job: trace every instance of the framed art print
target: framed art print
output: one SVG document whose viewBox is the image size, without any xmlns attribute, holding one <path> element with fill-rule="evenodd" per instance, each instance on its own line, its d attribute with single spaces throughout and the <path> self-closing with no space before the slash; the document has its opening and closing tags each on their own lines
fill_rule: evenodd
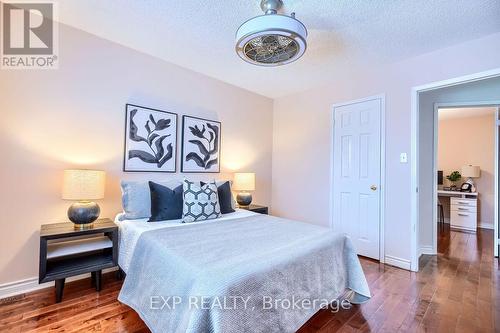
<svg viewBox="0 0 500 333">
<path fill-rule="evenodd" d="M 181 171 L 188 173 L 216 173 L 220 172 L 220 158 L 221 136 L 221 122 L 188 116 L 183 116 L 182 137 Z"/>
<path fill-rule="evenodd" d="M 177 114 L 155 109 L 130 104 L 126 104 L 125 152 L 124 153 L 124 166 L 123 170 L 127 172 L 176 172 L 177 122 Z"/>
</svg>

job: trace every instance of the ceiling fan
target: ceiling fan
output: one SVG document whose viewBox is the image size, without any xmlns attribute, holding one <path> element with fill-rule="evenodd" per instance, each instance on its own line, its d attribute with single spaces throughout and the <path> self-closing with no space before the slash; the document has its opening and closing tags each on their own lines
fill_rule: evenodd
<svg viewBox="0 0 500 333">
<path fill-rule="evenodd" d="M 278 10 L 283 6 L 283 0 L 262 0 L 260 5 L 264 14 L 248 20 L 239 27 L 236 34 L 236 44 L 235 49 L 240 58 L 249 63 L 269 67 L 283 65 L 293 62 L 300 58 L 305 52 L 307 45 L 307 30 L 304 24 L 295 18 L 295 12 L 289 16 L 278 14 Z"/>
</svg>

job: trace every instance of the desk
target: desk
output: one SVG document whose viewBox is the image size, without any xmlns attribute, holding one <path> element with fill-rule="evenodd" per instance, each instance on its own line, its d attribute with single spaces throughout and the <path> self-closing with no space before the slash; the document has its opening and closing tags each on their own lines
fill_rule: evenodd
<svg viewBox="0 0 500 333">
<path fill-rule="evenodd" d="M 458 197 L 465 198 L 471 198 L 476 197 L 477 199 L 478 193 L 476 192 L 462 192 L 458 191 L 442 190 L 437 190 L 438 196 Z"/>
<path fill-rule="evenodd" d="M 437 190 L 438 196 L 442 196 L 451 197 L 450 202 L 450 227 L 453 228 L 472 232 L 476 232 L 477 226 L 477 201 L 478 193 L 443 190 Z"/>
</svg>

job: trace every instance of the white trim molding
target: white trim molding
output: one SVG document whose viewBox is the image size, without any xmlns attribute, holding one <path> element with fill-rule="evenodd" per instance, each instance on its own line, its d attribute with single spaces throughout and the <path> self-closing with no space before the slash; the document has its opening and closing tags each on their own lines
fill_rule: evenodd
<svg viewBox="0 0 500 333">
<path fill-rule="evenodd" d="M 419 249 L 419 258 L 423 255 L 436 255 L 436 253 L 433 248 L 432 246 L 421 246 Z"/>
<path fill-rule="evenodd" d="M 418 151 L 419 111 L 419 93 L 426 91 L 453 86 L 482 80 L 500 76 L 500 67 L 495 69 L 449 79 L 412 87 L 411 90 L 411 187 L 410 191 L 411 213 L 411 240 L 410 244 L 411 248 L 411 271 L 419 271 L 419 248 L 418 241 L 419 237 L 418 232 L 419 222 L 418 183 L 419 185 L 418 172 L 418 164 L 419 160 Z"/>
<path fill-rule="evenodd" d="M 494 223 L 490 221 L 488 222 L 484 221 L 483 223 L 483 221 L 479 221 L 478 224 L 478 228 L 487 229 L 495 230 L 494 229 Z"/>
<path fill-rule="evenodd" d="M 495 123 L 494 127 L 495 135 L 495 149 L 494 172 L 494 177 L 495 181 L 494 190 L 494 219 L 493 223 L 494 237 L 494 256 L 498 257 L 499 253 L 498 252 L 499 242 L 498 238 L 499 234 L 499 190 L 500 185 L 499 174 L 499 155 L 500 137 L 499 133 L 500 129 L 500 106 L 497 106 L 495 113 Z"/>
<path fill-rule="evenodd" d="M 54 282 L 50 282 L 41 284 L 38 283 L 38 277 L 35 277 L 27 279 L 12 282 L 0 285 L 0 299 L 4 299 L 26 293 L 49 287 L 54 286 Z"/>
<path fill-rule="evenodd" d="M 434 103 L 433 116 L 434 121 L 433 125 L 434 129 L 433 130 L 434 135 L 433 140 L 433 173 L 434 177 L 433 182 L 433 205 L 432 203 L 433 211 L 433 225 L 432 234 L 434 253 L 437 253 L 438 222 L 437 209 L 438 196 L 437 191 L 438 186 L 437 181 L 438 159 L 439 122 L 438 113 L 440 109 L 449 108 L 472 107 L 493 107 L 497 108 L 500 104 L 500 100 L 487 100 L 483 101 L 459 102 Z M 494 149 L 491 153 L 494 155 L 495 166 L 494 179 L 495 198 L 497 195 L 498 174 L 497 161 L 499 157 L 497 148 L 498 144 L 497 126 L 496 121 L 494 126 L 495 130 L 495 138 Z M 494 223 L 485 223 L 478 221 L 477 227 L 479 228 L 494 229 Z M 498 203 L 495 199 L 495 215 L 496 217 Z M 495 114 L 497 119 L 498 117 L 497 112 Z"/>
<path fill-rule="evenodd" d="M 394 256 L 386 255 L 385 258 L 385 264 L 393 266 L 407 270 L 410 270 L 411 266 L 411 262 L 410 261 L 406 259 L 400 258 Z"/>
<path fill-rule="evenodd" d="M 11 297 L 42 289 L 52 287 L 54 286 L 54 282 L 50 282 L 39 284 L 38 281 L 38 277 L 34 277 L 30 278 L 7 283 L 0 285 L 0 300 Z M 71 277 L 66 279 L 66 283 L 91 277 L 90 276 L 90 273 L 80 275 Z M 102 273 L 106 273 L 118 270 L 115 266 L 114 268 L 104 269 Z"/>
</svg>

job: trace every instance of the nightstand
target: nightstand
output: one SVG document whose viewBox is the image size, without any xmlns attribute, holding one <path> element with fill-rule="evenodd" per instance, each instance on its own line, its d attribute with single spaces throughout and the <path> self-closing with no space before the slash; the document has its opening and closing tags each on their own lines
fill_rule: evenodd
<svg viewBox="0 0 500 333">
<path fill-rule="evenodd" d="M 111 219 L 99 219 L 93 223 L 93 227 L 86 229 L 75 229 L 74 224 L 70 222 L 41 225 L 40 241 L 39 283 L 55 281 L 56 295 L 56 301 L 61 302 L 66 278 L 91 272 L 92 282 L 98 292 L 101 288 L 101 281 L 102 269 L 110 268 L 117 266 L 118 258 L 118 227 Z"/>
<path fill-rule="evenodd" d="M 250 206 L 238 206 L 238 208 L 248 210 L 256 213 L 265 214 L 267 215 L 268 213 L 268 208 L 267 206 L 263 206 L 252 204 L 248 205 Z"/>
</svg>

